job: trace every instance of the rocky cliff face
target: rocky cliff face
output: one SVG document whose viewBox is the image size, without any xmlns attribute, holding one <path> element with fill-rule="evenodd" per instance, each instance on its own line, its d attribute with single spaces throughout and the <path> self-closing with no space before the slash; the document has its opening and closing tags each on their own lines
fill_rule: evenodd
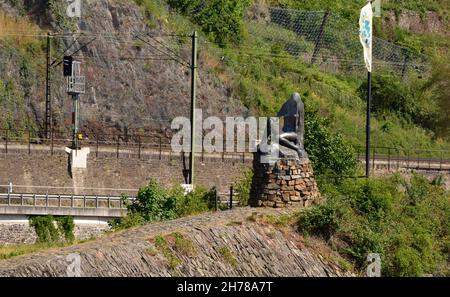
<svg viewBox="0 0 450 297">
<path fill-rule="evenodd" d="M 384 27 L 394 27 L 397 25 L 402 29 L 414 33 L 428 33 L 444 35 L 449 35 L 448 28 L 448 22 L 446 23 L 438 13 L 433 11 L 428 11 L 422 14 L 422 15 L 417 12 L 411 11 L 401 11 L 397 16 L 394 12 L 386 12 L 384 17 L 382 18 L 382 22 Z"/>
<path fill-rule="evenodd" d="M 149 129 L 157 129 L 169 126 L 172 119 L 177 116 L 188 116 L 190 103 L 190 69 L 173 60 L 167 60 L 165 53 L 173 51 L 172 56 L 179 56 L 179 60 L 190 63 L 191 45 L 189 38 L 175 38 L 166 35 L 173 33 L 168 27 L 169 21 L 160 19 L 139 7 L 132 1 L 102 0 L 83 0 L 82 18 L 75 21 L 64 17 L 63 7 L 52 5 L 56 1 L 42 0 L 23 6 L 11 5 L 12 1 L 0 1 L 0 7 L 10 15 L 28 14 L 33 21 L 45 31 L 66 35 L 53 38 L 53 59 L 61 57 L 65 49 L 69 47 L 68 54 L 92 40 L 90 44 L 80 50 L 74 57 L 82 62 L 83 73 L 86 77 L 86 94 L 81 96 L 82 124 L 86 131 L 100 130 L 127 131 L 140 128 Z M 13 42 L 0 41 L 1 48 L 0 53 L 0 80 L 12 82 L 14 91 L 9 92 L 8 98 L 16 98 L 16 103 L 0 104 L 1 111 L 15 111 L 14 117 L 31 118 L 42 125 L 45 111 L 45 55 L 43 51 L 21 53 Z M 230 97 L 228 90 L 213 74 L 209 73 L 205 63 L 206 55 L 200 42 L 199 52 L 198 106 L 204 109 L 205 114 L 222 116 L 227 114 L 234 115 L 245 115 L 246 110 L 238 101 Z M 53 69 L 52 97 L 54 121 L 56 125 L 67 129 L 70 123 L 71 99 L 65 92 L 65 87 L 61 65 Z M 45 37 L 38 38 L 39 46 L 45 49 Z M 22 71 L 24 61 L 28 61 L 26 67 L 27 72 Z M 150 43 L 150 45 L 138 39 L 136 35 Z M 156 41 L 147 35 L 157 36 Z"/>
<path fill-rule="evenodd" d="M 73 258 L 68 255 L 75 253 L 80 256 L 80 276 L 349 276 L 354 275 L 339 266 L 340 258 L 328 249 L 325 244 L 313 246 L 311 237 L 307 242 L 290 226 L 282 227 L 262 218 L 266 215 L 273 215 L 265 218 L 275 218 L 281 214 L 292 214 L 293 208 L 284 210 L 240 208 L 235 210 L 207 214 L 154 224 L 103 237 L 97 240 L 74 246 L 0 261 L 0 276 L 66 276 L 68 266 Z"/>
</svg>

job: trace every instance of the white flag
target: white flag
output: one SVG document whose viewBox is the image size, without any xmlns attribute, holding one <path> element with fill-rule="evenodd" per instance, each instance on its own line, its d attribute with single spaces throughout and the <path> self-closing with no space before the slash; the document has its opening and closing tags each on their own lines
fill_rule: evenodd
<svg viewBox="0 0 450 297">
<path fill-rule="evenodd" d="M 366 67 L 369 72 L 372 72 L 372 39 L 373 35 L 372 26 L 372 19 L 373 17 L 372 6 L 370 2 L 362 8 L 359 22 L 360 26 L 360 31 L 359 33 L 360 41 L 364 49 L 364 59 Z"/>
</svg>

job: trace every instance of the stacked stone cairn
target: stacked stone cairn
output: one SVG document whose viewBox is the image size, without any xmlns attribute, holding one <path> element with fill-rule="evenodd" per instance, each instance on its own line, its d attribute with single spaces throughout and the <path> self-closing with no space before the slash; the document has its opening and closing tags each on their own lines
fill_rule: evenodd
<svg viewBox="0 0 450 297">
<path fill-rule="evenodd" d="M 250 205 L 256 207 L 275 207 L 298 206 L 306 207 L 317 202 L 320 198 L 320 193 L 314 178 L 312 166 L 308 158 L 296 159 L 281 159 L 271 164 L 260 163 L 258 154 L 254 160 L 254 175 L 250 201 Z"/>
</svg>

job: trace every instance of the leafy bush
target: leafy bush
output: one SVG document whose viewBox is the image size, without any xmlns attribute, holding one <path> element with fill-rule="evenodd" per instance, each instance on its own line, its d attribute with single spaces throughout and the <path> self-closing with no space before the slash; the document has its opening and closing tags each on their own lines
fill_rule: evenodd
<svg viewBox="0 0 450 297">
<path fill-rule="evenodd" d="M 316 175 L 347 176 L 354 176 L 356 171 L 356 162 L 354 150 L 349 144 L 345 142 L 341 134 L 332 131 L 328 120 L 319 116 L 318 112 L 316 110 L 312 111 L 307 111 L 305 117 L 305 148 L 308 153 L 310 158 L 312 161 L 315 173 Z"/>
<path fill-rule="evenodd" d="M 39 243 L 50 243 L 58 241 L 59 237 L 59 233 L 57 228 L 55 226 L 53 216 L 48 215 L 46 216 L 34 216 L 29 219 L 30 226 L 34 228 L 38 238 L 37 241 Z"/>
<path fill-rule="evenodd" d="M 166 189 L 159 184 L 152 178 L 148 185 L 140 189 L 134 202 L 127 205 L 128 213 L 124 218 L 115 219 L 110 222 L 111 227 L 115 229 L 129 228 L 134 226 L 138 226 L 150 222 L 173 219 L 180 217 L 207 211 L 214 207 L 214 195 L 213 191 L 208 191 L 203 188 L 198 187 L 193 191 L 185 195 L 183 189 L 179 186 Z M 128 201 L 127 197 L 124 197 L 124 203 Z"/>
<path fill-rule="evenodd" d="M 197 187 L 194 191 L 184 195 L 183 191 L 181 187 L 174 188 L 176 189 L 171 191 L 175 191 L 176 203 L 175 212 L 178 217 L 205 212 L 213 208 L 215 196 L 213 191 L 209 191 L 201 187 Z"/>
<path fill-rule="evenodd" d="M 236 181 L 234 183 L 234 189 L 235 189 L 237 193 L 237 197 L 240 206 L 247 206 L 250 198 L 250 192 L 252 183 L 253 175 L 253 170 L 248 170 L 244 171 L 243 176 Z"/>
<path fill-rule="evenodd" d="M 152 178 L 149 183 L 146 187 L 140 188 L 136 198 L 135 202 L 128 206 L 128 210 L 132 213 L 138 213 L 143 217 L 146 222 L 177 218 L 176 217 L 175 209 L 176 205 L 176 197 L 171 195 L 160 185 Z"/>
<path fill-rule="evenodd" d="M 433 185 L 420 175 L 413 175 L 409 181 L 397 175 L 389 178 L 374 178 L 367 180 L 347 180 L 336 186 L 329 184 L 322 189 L 322 193 L 328 197 L 326 204 L 307 209 L 300 213 L 298 221 L 299 231 L 308 234 L 314 233 L 329 238 L 334 237 L 333 242 L 343 242 L 336 245 L 339 252 L 345 255 L 361 269 L 367 267 L 366 258 L 369 253 L 380 253 L 382 260 L 382 274 L 386 276 L 419 276 L 425 274 L 446 275 L 450 273 L 447 261 L 449 254 L 449 230 L 450 206 L 449 193 L 441 187 Z"/>
<path fill-rule="evenodd" d="M 203 31 L 211 36 L 211 39 L 221 46 L 225 46 L 229 42 L 237 43 L 244 37 L 243 17 L 246 9 L 251 1 L 247 0 L 213 0 L 206 2 L 199 0 L 169 0 L 168 4 L 183 14 L 187 15 L 196 23 L 200 25 Z"/>
<path fill-rule="evenodd" d="M 313 233 L 318 233 L 325 236 L 325 237 L 329 237 L 331 233 L 335 231 L 338 226 L 337 221 L 337 209 L 330 205 L 320 205 L 307 211 L 301 215 L 298 222 L 299 230 L 304 232 L 308 234 Z"/>
<path fill-rule="evenodd" d="M 64 235 L 65 240 L 68 242 L 72 242 L 75 240 L 74 231 L 75 227 L 74 220 L 72 216 L 62 216 L 60 217 L 56 217 L 55 221 L 56 220 L 60 234 Z"/>
<path fill-rule="evenodd" d="M 75 238 L 73 233 L 74 229 L 74 224 L 73 217 L 69 216 L 63 216 L 55 218 L 51 215 L 45 216 L 31 216 L 29 219 L 29 223 L 31 227 L 33 227 L 37 235 L 37 243 L 45 243 L 51 244 L 59 242 L 62 236 L 68 242 L 73 242 Z"/>
<path fill-rule="evenodd" d="M 414 81 L 408 84 L 389 74 L 381 74 L 372 76 L 372 108 L 374 112 L 378 117 L 382 117 L 392 112 L 423 127 L 433 130 L 436 123 L 436 118 L 439 113 L 438 105 L 435 101 L 430 92 L 427 92 L 422 88 L 423 82 Z M 359 92 L 362 98 L 367 98 L 367 81 L 364 81 L 359 88 Z"/>
</svg>

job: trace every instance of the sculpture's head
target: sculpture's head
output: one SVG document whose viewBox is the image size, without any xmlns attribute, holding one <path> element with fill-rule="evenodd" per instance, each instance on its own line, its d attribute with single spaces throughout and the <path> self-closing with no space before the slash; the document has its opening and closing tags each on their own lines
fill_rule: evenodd
<svg viewBox="0 0 450 297">
<path fill-rule="evenodd" d="M 295 92 L 295 94 L 294 92 L 290 99 L 293 100 L 298 101 L 296 102 L 301 101 L 301 98 L 299 93 Z"/>
<path fill-rule="evenodd" d="M 277 116 L 282 117 L 296 117 L 298 114 L 300 109 L 302 108 L 303 104 L 299 93 L 295 92 L 283 105 L 277 115 Z"/>
</svg>

